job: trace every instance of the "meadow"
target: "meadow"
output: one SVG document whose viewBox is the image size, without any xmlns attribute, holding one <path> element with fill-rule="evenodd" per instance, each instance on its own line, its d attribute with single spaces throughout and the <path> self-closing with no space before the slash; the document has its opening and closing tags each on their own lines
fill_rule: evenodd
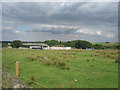
<svg viewBox="0 0 120 90">
<path fill-rule="evenodd" d="M 17 49 L 3 49 L 2 52 L 2 62 L 3 70 L 6 71 L 12 75 L 15 75 L 15 65 L 16 61 L 19 61 L 20 65 L 20 74 L 18 78 L 21 80 L 25 83 L 25 85 L 36 88 L 83 88 L 117 88 L 118 86 L 118 62 L 117 64 L 118 56 L 118 51 L 116 50 L 33 50 L 27 49 L 29 50 Z M 31 82 L 34 81 L 38 83 Z"/>
</svg>

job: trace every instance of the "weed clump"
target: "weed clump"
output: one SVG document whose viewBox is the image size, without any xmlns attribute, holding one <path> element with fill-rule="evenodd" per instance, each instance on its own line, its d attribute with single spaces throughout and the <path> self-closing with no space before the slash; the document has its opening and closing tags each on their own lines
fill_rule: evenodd
<svg viewBox="0 0 120 90">
<path fill-rule="evenodd" d="M 89 62 L 91 60 L 87 59 L 86 62 Z"/>
<path fill-rule="evenodd" d="M 120 59 L 116 59 L 115 62 L 115 63 L 119 63 L 120 65 Z"/>
<path fill-rule="evenodd" d="M 58 66 L 61 66 L 59 67 L 63 66 L 67 66 L 67 63 L 63 61 L 59 61 L 58 64 Z"/>
<path fill-rule="evenodd" d="M 89 55 L 92 57 L 93 57 L 93 55 Z"/>
<path fill-rule="evenodd" d="M 95 61 L 94 57 L 92 60 Z"/>
<path fill-rule="evenodd" d="M 38 58 L 34 56 L 29 56 L 28 58 L 32 61 L 36 61 Z"/>
<path fill-rule="evenodd" d="M 61 67 L 61 69 L 69 70 L 70 72 L 71 68 L 68 66 L 63 66 L 65 67 Z"/>
</svg>

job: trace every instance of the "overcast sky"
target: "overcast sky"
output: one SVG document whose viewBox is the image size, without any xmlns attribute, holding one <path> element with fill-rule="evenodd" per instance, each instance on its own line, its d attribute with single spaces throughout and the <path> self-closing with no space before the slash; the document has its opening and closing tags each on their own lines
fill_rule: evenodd
<svg viewBox="0 0 120 90">
<path fill-rule="evenodd" d="M 3 2 L 2 5 L 2 39 L 5 40 L 15 40 L 17 39 L 25 41 L 36 41 L 53 40 L 51 39 L 64 41 L 73 40 L 85 40 L 93 42 L 117 42 L 118 36 L 118 3 L 116 2 L 50 2 L 43 2 L 45 3 L 39 2 L 12 2 Z"/>
</svg>

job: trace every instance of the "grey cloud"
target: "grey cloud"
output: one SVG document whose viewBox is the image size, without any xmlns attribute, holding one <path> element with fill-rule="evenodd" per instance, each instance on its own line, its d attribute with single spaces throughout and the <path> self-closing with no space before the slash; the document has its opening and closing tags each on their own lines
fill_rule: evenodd
<svg viewBox="0 0 120 90">
<path fill-rule="evenodd" d="M 26 31 L 29 32 L 45 32 L 53 34 L 75 34 L 78 29 L 79 28 L 72 28 L 58 27 L 42 27 L 34 29 Z"/>
<path fill-rule="evenodd" d="M 72 29 L 65 30 L 63 31 L 59 29 L 57 30 L 54 29 L 50 30 L 42 30 L 42 32 L 48 32 L 54 34 L 68 34 L 72 33 L 73 35 L 74 30 Z"/>
<path fill-rule="evenodd" d="M 67 3 L 69 2 L 61 3 L 40 3 L 32 3 L 29 2 L 25 3 L 15 3 L 5 2 L 7 3 L 3 3 L 3 8 L 2 12 L 3 18 L 3 24 L 11 24 L 14 26 L 15 24 L 28 25 L 28 26 L 32 25 L 33 29 L 31 30 L 26 30 L 26 36 L 23 35 L 19 37 L 28 41 L 30 37 L 30 40 L 40 40 L 40 38 L 45 39 L 49 39 L 47 38 L 53 39 L 55 38 L 59 40 L 67 40 L 80 39 L 84 39 L 92 41 L 107 41 L 105 40 L 114 41 L 117 37 L 117 23 L 118 17 L 117 4 L 119 3 L 109 2 L 104 3 L 98 2 L 90 2 L 92 3 L 87 2 Z M 101 31 L 103 36 L 110 34 L 108 37 L 112 36 L 112 34 L 115 34 L 115 37 L 111 39 L 106 37 L 103 37 L 95 35 L 85 35 L 82 33 L 76 33 L 77 31 L 78 30 L 83 28 L 87 28 L 89 30 L 94 31 Z M 16 28 L 12 29 L 8 29 L 10 30 L 3 29 L 3 36 L 5 37 L 9 37 L 4 35 L 9 35 L 8 33 L 10 33 L 10 34 L 9 38 L 11 35 L 12 39 L 17 37 L 17 35 L 13 34 L 15 32 Z M 44 27 L 40 26 L 39 28 L 35 26 L 37 25 L 36 24 L 56 25 L 62 25 L 67 26 L 67 25 L 75 27 L 79 27 L 78 28 L 74 28 L 56 27 Z M 77 36 L 74 35 L 78 34 L 77 35 Z M 65 37 L 67 38 L 62 38 Z M 33 37 L 32 35 L 33 33 Z M 36 36 L 37 34 L 37 38 Z"/>
<path fill-rule="evenodd" d="M 79 2 L 81 3 L 76 2 L 78 3 L 65 3 L 62 7 L 61 5 L 63 4 L 59 3 L 4 3 L 3 6 L 3 16 L 12 18 L 21 20 L 25 22 L 43 23 L 52 24 L 56 23 L 63 24 L 61 23 L 66 22 L 70 24 L 76 23 L 85 24 L 101 24 L 103 25 L 107 23 L 116 25 L 117 15 L 117 3 L 87 3 L 89 2 L 83 3 Z"/>
</svg>

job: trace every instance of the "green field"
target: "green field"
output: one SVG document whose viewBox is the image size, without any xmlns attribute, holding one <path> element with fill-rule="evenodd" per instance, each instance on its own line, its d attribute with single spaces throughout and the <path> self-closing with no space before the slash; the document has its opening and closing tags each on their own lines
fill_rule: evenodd
<svg viewBox="0 0 120 90">
<path fill-rule="evenodd" d="M 8 69 L 10 74 L 15 75 L 15 62 L 18 61 L 20 62 L 20 74 L 19 79 L 23 81 L 28 86 L 36 88 L 46 87 L 49 88 L 117 88 L 118 86 L 118 63 L 114 63 L 117 58 L 117 50 L 32 50 L 12 49 L 3 49 L 2 54 L 2 58 L 3 68 L 4 70 Z M 42 85 L 40 86 L 35 83 L 31 83 L 30 79 Z"/>
</svg>

